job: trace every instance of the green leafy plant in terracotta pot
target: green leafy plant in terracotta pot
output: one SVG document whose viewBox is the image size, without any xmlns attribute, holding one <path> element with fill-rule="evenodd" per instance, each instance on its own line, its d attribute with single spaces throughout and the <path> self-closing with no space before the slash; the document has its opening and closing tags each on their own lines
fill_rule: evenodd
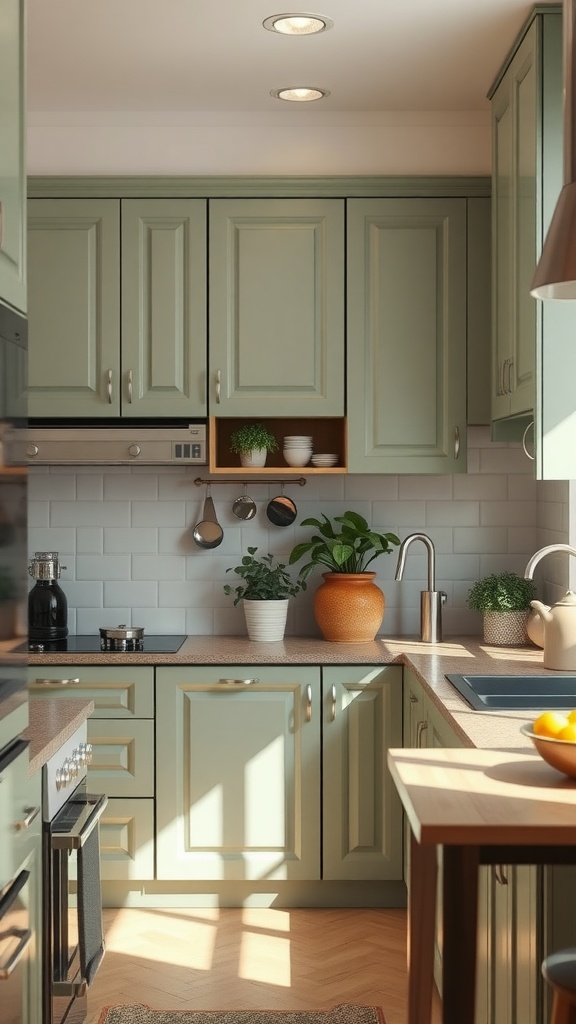
<svg viewBox="0 0 576 1024">
<path fill-rule="evenodd" d="M 391 552 L 401 542 L 394 533 L 379 533 L 371 529 L 365 519 L 359 513 L 348 511 L 340 516 L 335 516 L 333 522 L 322 513 L 322 520 L 308 518 L 302 521 L 301 526 L 312 526 L 318 531 L 308 540 L 296 545 L 288 558 L 291 565 L 307 554 L 310 560 L 301 568 L 300 579 L 305 580 L 318 567 L 324 567 L 323 582 L 314 594 L 314 614 L 324 638 L 331 641 L 360 643 L 373 641 L 383 621 L 385 606 L 385 595 L 374 582 L 376 573 L 366 569 L 380 555 Z M 340 524 L 339 530 L 334 524 Z"/>
<path fill-rule="evenodd" d="M 240 455 L 241 466 L 250 467 L 261 467 L 265 465 L 267 453 L 276 451 L 279 446 L 275 437 L 266 427 L 263 423 L 244 424 L 231 434 L 230 445 L 231 453 Z"/>
<path fill-rule="evenodd" d="M 285 564 L 277 560 L 274 555 L 268 554 L 256 557 L 258 547 L 247 547 L 247 554 L 242 557 L 241 564 L 226 570 L 237 574 L 243 581 L 235 587 L 228 584 L 224 585 L 224 592 L 228 595 L 235 595 L 234 606 L 242 601 L 250 640 L 269 641 L 283 640 L 288 608 L 289 598 L 306 589 L 306 584 L 302 578 L 302 572 L 296 580 L 292 579 Z"/>
<path fill-rule="evenodd" d="M 521 646 L 527 643 L 526 625 L 530 611 L 530 603 L 536 596 L 536 588 L 533 580 L 523 578 L 510 570 L 491 574 L 476 581 L 468 593 L 467 604 L 472 609 L 483 613 L 483 637 L 485 643 L 497 646 Z"/>
</svg>

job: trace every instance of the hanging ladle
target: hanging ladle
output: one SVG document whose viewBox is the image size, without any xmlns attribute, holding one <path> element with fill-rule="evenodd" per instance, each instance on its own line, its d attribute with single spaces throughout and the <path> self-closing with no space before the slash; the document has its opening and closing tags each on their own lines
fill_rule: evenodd
<svg viewBox="0 0 576 1024">
<path fill-rule="evenodd" d="M 218 522 L 213 501 L 210 495 L 210 488 L 208 484 L 203 511 L 203 517 L 201 521 L 197 523 L 193 531 L 193 538 L 196 544 L 205 549 L 211 549 L 216 547 L 222 542 L 223 536 L 223 532 L 222 528 Z"/>
<path fill-rule="evenodd" d="M 232 508 L 233 514 L 238 518 L 245 521 L 250 520 L 256 515 L 257 507 L 252 498 L 247 494 L 246 489 L 247 485 L 245 481 L 243 484 L 243 492 L 234 502 Z"/>
<path fill-rule="evenodd" d="M 289 498 L 284 495 L 284 485 L 282 482 L 281 487 L 281 495 L 273 498 L 268 502 L 266 513 L 270 522 L 277 526 L 284 527 L 291 525 L 295 521 L 297 514 L 297 509 L 295 503 Z"/>
</svg>

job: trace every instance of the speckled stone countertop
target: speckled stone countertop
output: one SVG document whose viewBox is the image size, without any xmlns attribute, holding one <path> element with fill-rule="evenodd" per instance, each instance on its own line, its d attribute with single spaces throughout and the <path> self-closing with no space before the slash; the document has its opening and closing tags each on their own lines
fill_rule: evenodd
<svg viewBox="0 0 576 1024">
<path fill-rule="evenodd" d="M 25 734 L 30 741 L 29 752 L 29 775 L 35 774 L 90 715 L 95 708 L 92 700 L 83 699 L 71 700 L 43 698 L 29 698 L 29 725 Z"/>
<path fill-rule="evenodd" d="M 446 673 L 473 672 L 479 674 L 547 674 L 542 665 L 542 650 L 531 645 L 523 648 L 489 647 L 478 637 L 456 637 L 435 645 L 425 644 L 412 637 L 378 637 L 374 642 L 360 645 L 331 643 L 315 638 L 286 637 L 281 643 L 256 643 L 243 636 L 211 636 L 189 636 L 176 654 L 101 653 L 79 654 L 58 652 L 29 655 L 29 665 L 124 665 L 275 665 L 375 665 L 402 664 L 411 669 L 423 684 L 430 698 L 466 746 L 475 747 L 516 749 L 529 747 L 531 742 L 519 732 L 520 725 L 536 716 L 535 712 L 474 711 L 444 677 Z"/>
</svg>

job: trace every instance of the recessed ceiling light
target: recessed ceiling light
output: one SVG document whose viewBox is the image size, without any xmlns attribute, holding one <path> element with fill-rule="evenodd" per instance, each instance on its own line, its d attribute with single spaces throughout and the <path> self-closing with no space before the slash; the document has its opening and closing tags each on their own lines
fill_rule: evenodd
<svg viewBox="0 0 576 1024">
<path fill-rule="evenodd" d="M 332 20 L 322 15 L 303 14 L 280 14 L 271 16 L 264 20 L 263 25 L 267 30 L 289 35 L 306 35 L 319 33 L 334 26 Z"/>
<path fill-rule="evenodd" d="M 281 100 L 296 102 L 308 102 L 320 99 L 330 95 L 329 91 L 310 87 L 294 87 L 270 91 L 272 96 Z"/>
</svg>

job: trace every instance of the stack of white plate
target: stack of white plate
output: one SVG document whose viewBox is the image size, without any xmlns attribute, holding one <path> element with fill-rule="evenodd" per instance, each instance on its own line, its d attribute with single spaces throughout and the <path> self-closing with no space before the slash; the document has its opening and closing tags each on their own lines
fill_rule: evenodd
<svg viewBox="0 0 576 1024">
<path fill-rule="evenodd" d="M 335 466 L 338 461 L 338 455 L 334 454 L 314 454 L 311 459 L 313 465 L 318 468 L 327 468 Z"/>
<path fill-rule="evenodd" d="M 283 455 L 287 464 L 293 467 L 301 467 L 306 465 L 310 460 L 313 448 L 312 443 L 312 437 L 303 435 L 290 435 L 284 437 Z"/>
</svg>

